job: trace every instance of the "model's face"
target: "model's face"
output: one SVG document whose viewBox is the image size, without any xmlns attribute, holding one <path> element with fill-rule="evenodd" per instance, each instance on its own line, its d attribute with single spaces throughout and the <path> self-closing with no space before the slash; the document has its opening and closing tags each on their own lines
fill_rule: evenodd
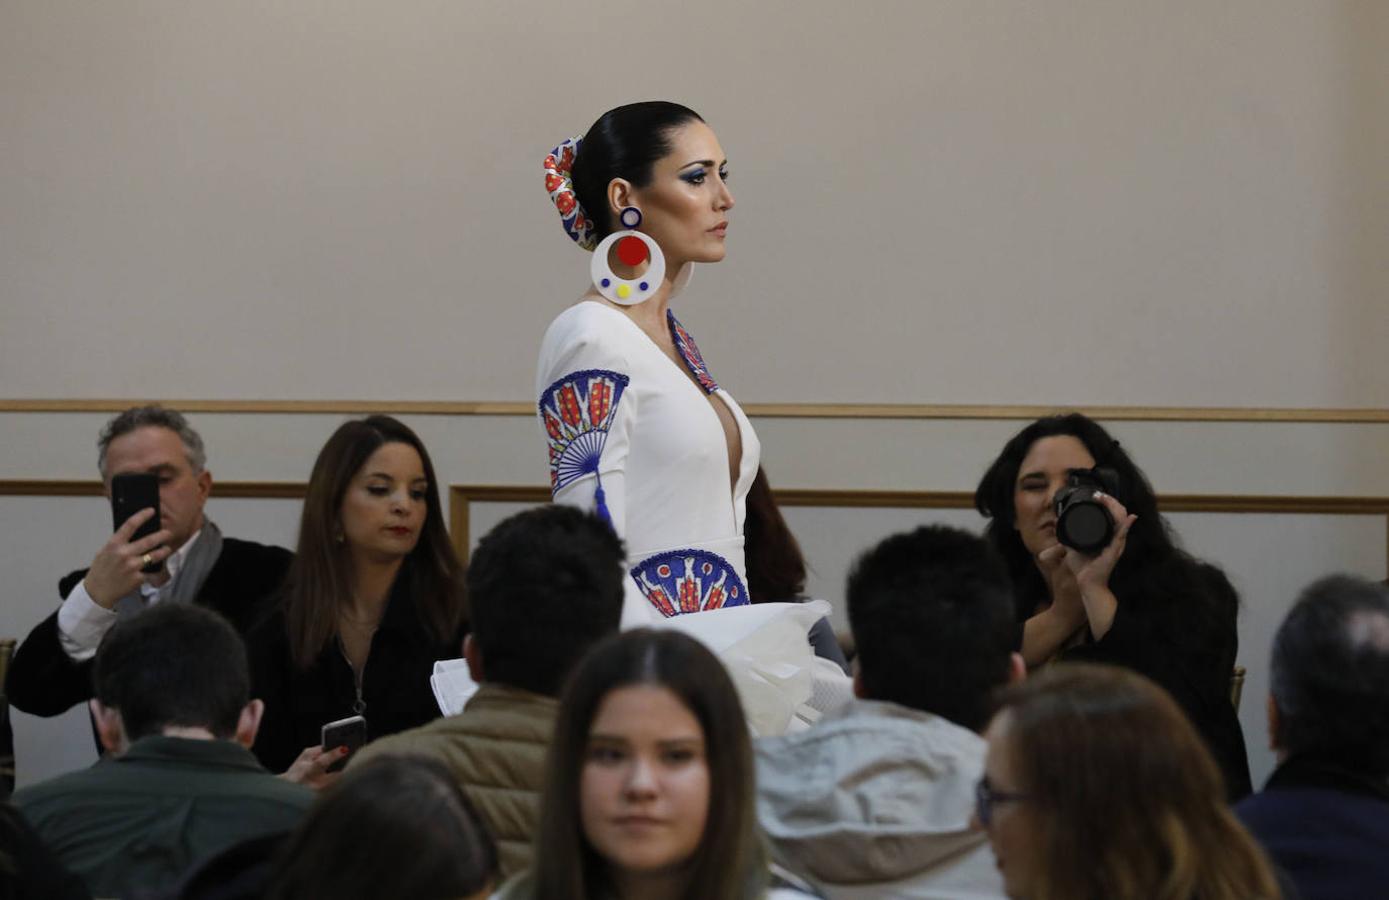
<svg viewBox="0 0 1389 900">
<path fill-rule="evenodd" d="M 654 165 L 651 183 L 633 191 L 631 203 L 640 209 L 643 217 L 640 229 L 659 244 L 666 259 L 668 275 L 673 278 L 684 262 L 717 262 L 724 258 L 728 212 L 735 203 L 727 185 L 727 160 L 714 132 L 704 122 L 692 121 L 672 131 L 670 136 L 671 152 Z"/>
<path fill-rule="evenodd" d="M 153 474 L 159 478 L 160 512 L 161 527 L 172 532 L 171 549 L 177 550 L 202 526 L 203 509 L 211 487 L 211 477 L 208 472 L 194 473 L 188 459 L 187 449 L 175 431 L 159 426 L 145 426 L 111 440 L 105 457 L 107 478 L 122 474 Z"/>
<path fill-rule="evenodd" d="M 1003 879 L 1007 896 L 1013 900 L 1026 900 L 1033 895 L 1039 868 L 1037 864 L 1037 823 L 1032 806 L 1025 800 L 996 800 L 991 806 L 988 823 L 985 828 Z M 985 765 L 985 778 L 990 788 L 997 794 L 1024 794 L 1012 761 L 1012 748 L 1009 736 L 1011 713 L 1006 710 L 994 718 L 986 732 L 987 750 Z"/>
<path fill-rule="evenodd" d="M 1074 470 L 1095 468 L 1095 460 L 1080 440 L 1068 434 L 1040 438 L 1030 447 L 1019 468 L 1014 490 L 1015 526 L 1025 547 L 1034 557 L 1043 550 L 1056 544 L 1056 519 L 1053 506 L 1053 499 L 1058 490 L 1065 485 L 1069 473 Z"/>
<path fill-rule="evenodd" d="M 591 727 L 580 782 L 581 822 L 589 843 L 616 871 L 617 876 L 649 876 L 669 873 L 691 860 L 704 833 L 709 808 L 710 779 L 703 731 L 697 719 L 672 692 L 663 687 L 640 685 L 615 689 L 603 699 Z"/>
<path fill-rule="evenodd" d="M 341 532 L 350 551 L 367 559 L 386 562 L 402 558 L 412 552 L 420 537 L 427 513 L 429 485 L 419 453 L 410 445 L 402 443 L 386 443 L 376 450 L 354 476 L 349 484 L 341 505 Z"/>
</svg>

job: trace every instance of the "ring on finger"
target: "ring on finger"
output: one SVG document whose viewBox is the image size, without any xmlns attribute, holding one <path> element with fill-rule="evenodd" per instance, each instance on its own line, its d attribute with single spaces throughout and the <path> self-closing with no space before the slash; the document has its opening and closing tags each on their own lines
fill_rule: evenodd
<svg viewBox="0 0 1389 900">
<path fill-rule="evenodd" d="M 153 561 L 151 554 L 147 552 L 141 558 L 143 564 L 147 567 L 151 565 Z"/>
</svg>

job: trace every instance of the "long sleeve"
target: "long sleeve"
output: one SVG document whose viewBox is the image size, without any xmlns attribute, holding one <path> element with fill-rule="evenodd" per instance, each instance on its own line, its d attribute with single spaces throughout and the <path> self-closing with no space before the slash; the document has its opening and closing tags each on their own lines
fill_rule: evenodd
<svg viewBox="0 0 1389 900">
<path fill-rule="evenodd" d="M 56 610 L 36 626 L 16 650 L 6 677 L 5 691 L 11 705 L 24 712 L 43 717 L 60 715 L 75 705 L 87 701 L 92 695 L 91 673 L 92 665 L 90 658 L 79 661 L 72 658 L 64 647 L 58 621 L 59 614 Z M 84 577 L 85 569 L 65 576 L 59 583 L 59 596 L 65 600 Z"/>
</svg>

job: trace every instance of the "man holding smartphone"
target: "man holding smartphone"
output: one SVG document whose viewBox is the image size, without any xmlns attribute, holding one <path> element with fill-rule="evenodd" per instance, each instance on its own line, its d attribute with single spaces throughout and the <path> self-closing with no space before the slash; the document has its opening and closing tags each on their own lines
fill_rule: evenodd
<svg viewBox="0 0 1389 900">
<path fill-rule="evenodd" d="M 244 633 L 264 600 L 278 589 L 292 556 L 286 549 L 224 537 L 203 511 L 212 486 L 202 439 L 179 412 L 156 405 L 129 408 L 107 423 L 98 440 L 98 466 L 108 496 L 117 476 L 143 476 L 157 480 L 158 507 L 134 510 L 96 552 L 87 568 L 72 572 L 58 581 L 62 605 L 31 632 L 15 654 L 6 681 L 6 692 L 16 709 L 40 716 L 55 716 L 92 697 L 90 663 L 103 636 L 118 619 L 158 602 L 195 603 L 212 608 Z M 136 533 L 151 520 L 159 524 L 154 532 L 137 538 Z M 112 497 L 118 518 L 123 515 L 121 496 Z M 140 479 L 126 479 L 124 484 L 138 489 Z"/>
</svg>

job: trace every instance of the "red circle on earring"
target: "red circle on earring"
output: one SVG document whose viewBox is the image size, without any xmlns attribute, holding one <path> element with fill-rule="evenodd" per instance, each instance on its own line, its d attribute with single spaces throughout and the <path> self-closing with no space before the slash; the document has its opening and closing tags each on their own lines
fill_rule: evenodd
<svg viewBox="0 0 1389 900">
<path fill-rule="evenodd" d="M 640 238 L 629 236 L 618 242 L 616 248 L 618 258 L 625 265 L 634 267 L 645 261 L 648 257 L 648 251 L 646 245 Z"/>
</svg>

